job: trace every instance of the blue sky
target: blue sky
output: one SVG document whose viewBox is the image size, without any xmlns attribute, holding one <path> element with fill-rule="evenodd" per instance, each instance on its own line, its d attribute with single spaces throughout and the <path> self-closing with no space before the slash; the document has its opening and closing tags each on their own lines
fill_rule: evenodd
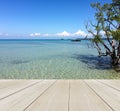
<svg viewBox="0 0 120 111">
<path fill-rule="evenodd" d="M 87 21 L 92 20 L 93 20 L 94 16 L 94 10 L 90 7 L 90 3 L 96 2 L 107 3 L 111 2 L 111 0 L 0 0 L 0 38 L 25 38 L 29 37 L 34 38 L 42 38 L 57 37 L 68 36 L 66 37 L 78 35 L 77 36 L 81 35 L 85 36 L 86 32 L 85 26 L 84 26 Z"/>
</svg>

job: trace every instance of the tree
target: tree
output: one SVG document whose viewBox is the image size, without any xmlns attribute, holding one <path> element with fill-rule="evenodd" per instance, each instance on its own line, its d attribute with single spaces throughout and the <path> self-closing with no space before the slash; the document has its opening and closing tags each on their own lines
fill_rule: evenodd
<svg viewBox="0 0 120 111">
<path fill-rule="evenodd" d="M 113 66 L 118 66 L 120 61 L 120 1 L 118 0 L 112 0 L 112 3 L 107 3 L 102 5 L 99 3 L 95 3 L 91 4 L 92 8 L 96 9 L 95 10 L 95 22 L 88 22 L 90 23 L 86 25 L 87 31 L 93 36 L 92 41 L 99 54 L 100 58 L 102 56 L 110 56 L 111 60 L 112 67 Z M 103 39 L 104 38 L 106 39 Z"/>
</svg>

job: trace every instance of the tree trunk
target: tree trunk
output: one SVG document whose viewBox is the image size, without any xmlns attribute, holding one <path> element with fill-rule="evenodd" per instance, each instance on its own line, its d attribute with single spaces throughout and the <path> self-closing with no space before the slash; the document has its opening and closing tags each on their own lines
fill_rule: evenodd
<svg viewBox="0 0 120 111">
<path fill-rule="evenodd" d="M 113 67 L 115 71 L 120 72 L 119 60 L 120 58 L 120 40 L 116 51 L 114 42 L 112 42 L 111 47 L 112 45 L 112 50 L 111 54 L 109 54 L 111 57 L 111 61 L 112 69 Z"/>
<path fill-rule="evenodd" d="M 112 59 L 112 66 L 114 67 L 119 65 L 119 62 L 117 57 L 113 56 Z"/>
</svg>

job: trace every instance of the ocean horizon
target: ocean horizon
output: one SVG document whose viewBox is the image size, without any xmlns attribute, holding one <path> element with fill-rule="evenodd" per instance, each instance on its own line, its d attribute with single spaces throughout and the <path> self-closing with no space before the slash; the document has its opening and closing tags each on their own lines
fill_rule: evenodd
<svg viewBox="0 0 120 111">
<path fill-rule="evenodd" d="M 63 39 L 65 40 L 57 39 L 0 39 L 0 79 L 119 79 L 120 77 L 120 73 L 111 68 L 109 57 L 105 57 L 99 58 L 97 52 L 97 50 L 92 47 L 87 46 L 91 46 L 91 42 L 88 40 L 82 40 L 79 42 L 73 42 L 69 39 Z"/>
</svg>

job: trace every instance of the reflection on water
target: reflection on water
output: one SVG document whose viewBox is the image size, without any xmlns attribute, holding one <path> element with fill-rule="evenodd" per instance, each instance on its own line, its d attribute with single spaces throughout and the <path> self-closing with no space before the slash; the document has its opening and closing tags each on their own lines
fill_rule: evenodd
<svg viewBox="0 0 120 111">
<path fill-rule="evenodd" d="M 110 58 L 108 57 L 100 57 L 93 55 L 74 55 L 73 58 L 78 60 L 88 65 L 86 66 L 91 69 L 103 70 L 107 70 L 112 68 L 110 62 L 111 64 Z"/>
</svg>

